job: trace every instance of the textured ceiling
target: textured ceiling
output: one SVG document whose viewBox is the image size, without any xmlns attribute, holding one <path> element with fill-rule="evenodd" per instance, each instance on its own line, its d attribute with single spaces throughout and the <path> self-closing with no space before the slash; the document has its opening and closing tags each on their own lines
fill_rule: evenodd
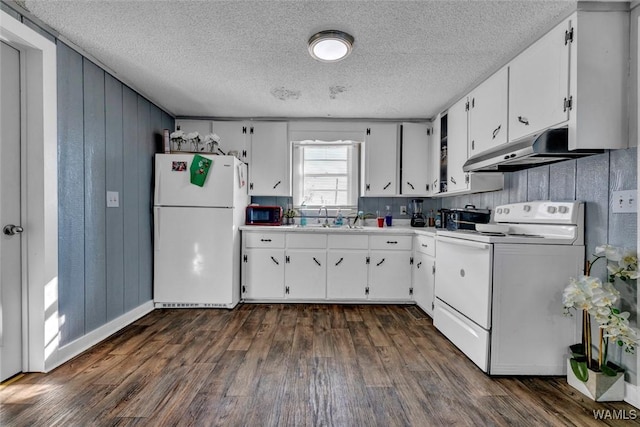
<svg viewBox="0 0 640 427">
<path fill-rule="evenodd" d="M 577 7 L 575 1 L 563 0 L 534 1 L 526 0 L 496 1 L 473 0 L 463 1 L 329 1 L 309 0 L 287 1 L 156 1 L 146 0 L 58 1 L 28 0 L 20 3 L 45 23 L 106 66 L 119 77 L 177 116 L 226 117 L 323 117 L 391 119 L 432 117 Z M 307 39 L 316 32 L 329 29 L 346 31 L 355 37 L 354 50 L 347 59 L 332 65 L 312 60 L 307 51 Z"/>
</svg>

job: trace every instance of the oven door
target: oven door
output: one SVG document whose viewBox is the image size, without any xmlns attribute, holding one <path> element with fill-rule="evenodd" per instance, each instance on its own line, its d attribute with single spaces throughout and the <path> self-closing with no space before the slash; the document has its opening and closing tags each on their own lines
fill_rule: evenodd
<svg viewBox="0 0 640 427">
<path fill-rule="evenodd" d="M 438 236 L 436 245 L 438 253 L 436 259 L 435 296 L 484 329 L 489 330 L 491 326 L 491 304 L 492 284 L 493 244 L 483 243 L 448 237 Z"/>
</svg>

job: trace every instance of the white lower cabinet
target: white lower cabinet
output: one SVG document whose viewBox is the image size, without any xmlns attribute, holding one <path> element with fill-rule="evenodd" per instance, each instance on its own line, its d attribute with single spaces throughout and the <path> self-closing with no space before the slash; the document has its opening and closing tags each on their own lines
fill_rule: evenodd
<svg viewBox="0 0 640 427">
<path fill-rule="evenodd" d="M 326 295 L 326 279 L 327 275 L 326 262 L 326 251 L 315 249 L 310 250 L 302 249 L 292 249 L 286 251 L 285 282 L 285 295 L 287 299 L 297 300 L 304 299 L 325 299 Z"/>
<path fill-rule="evenodd" d="M 245 249 L 243 256 L 242 294 L 244 299 L 269 299 L 278 300 L 284 298 L 285 258 L 284 249 Z"/>
<path fill-rule="evenodd" d="M 368 250 L 329 250 L 327 256 L 327 298 L 331 300 L 345 300 L 362 299 L 366 297 L 368 267 L 367 262 L 368 254 Z"/>
<path fill-rule="evenodd" d="M 433 317 L 433 306 L 435 294 L 435 237 L 431 236 L 419 235 L 414 238 L 414 251 L 413 288 L 414 302 L 428 314 Z"/>
<path fill-rule="evenodd" d="M 244 300 L 255 301 L 289 300 L 294 301 L 344 301 L 407 302 L 412 301 L 412 236 L 389 234 L 293 232 L 243 230 L 243 259 L 242 294 Z"/>
<path fill-rule="evenodd" d="M 369 289 L 368 296 L 370 300 L 408 300 L 412 299 L 411 292 L 411 252 L 405 251 L 371 251 L 370 255 L 369 272 Z"/>
</svg>

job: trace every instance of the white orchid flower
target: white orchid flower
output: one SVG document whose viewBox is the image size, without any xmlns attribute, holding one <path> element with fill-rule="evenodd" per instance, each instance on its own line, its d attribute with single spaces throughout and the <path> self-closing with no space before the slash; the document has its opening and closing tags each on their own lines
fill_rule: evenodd
<svg viewBox="0 0 640 427">
<path fill-rule="evenodd" d="M 182 130 L 178 130 L 176 131 L 175 131 L 170 134 L 170 138 L 173 139 L 184 138 L 185 135 L 183 131 Z"/>
</svg>

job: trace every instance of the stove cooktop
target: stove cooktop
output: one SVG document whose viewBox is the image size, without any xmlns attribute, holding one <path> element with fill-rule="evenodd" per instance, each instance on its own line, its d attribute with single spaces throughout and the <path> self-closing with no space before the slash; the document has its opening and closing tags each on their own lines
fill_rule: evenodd
<svg viewBox="0 0 640 427">
<path fill-rule="evenodd" d="M 437 236 L 441 236 L 464 239 L 478 242 L 495 244 L 499 243 L 508 244 L 543 244 L 566 245 L 578 245 L 582 244 L 577 237 L 577 230 L 573 233 L 568 232 L 563 234 L 544 235 L 525 233 L 511 233 L 507 234 L 499 233 L 483 233 L 473 230 L 458 230 L 454 231 L 446 230 L 437 230 Z"/>
</svg>

